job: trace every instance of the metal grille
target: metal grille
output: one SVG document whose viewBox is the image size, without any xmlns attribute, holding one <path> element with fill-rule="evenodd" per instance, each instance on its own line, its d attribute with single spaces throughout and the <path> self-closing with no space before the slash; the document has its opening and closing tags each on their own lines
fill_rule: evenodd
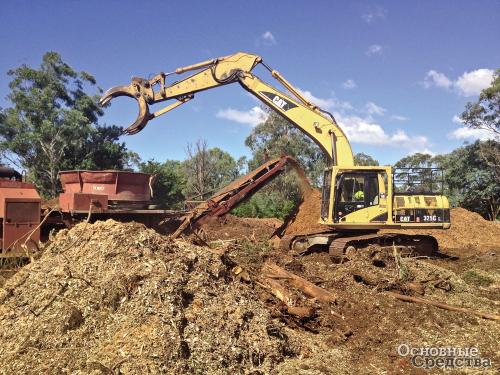
<svg viewBox="0 0 500 375">
<path fill-rule="evenodd" d="M 393 174 L 394 193 L 399 194 L 406 194 L 410 195 L 415 194 L 443 194 L 444 182 L 444 174 L 442 169 L 438 168 L 395 168 Z"/>
</svg>

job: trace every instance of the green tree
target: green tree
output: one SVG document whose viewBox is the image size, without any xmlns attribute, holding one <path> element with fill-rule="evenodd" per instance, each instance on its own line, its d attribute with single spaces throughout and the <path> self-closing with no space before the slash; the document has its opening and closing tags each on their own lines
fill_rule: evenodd
<svg viewBox="0 0 500 375">
<path fill-rule="evenodd" d="M 316 144 L 293 125 L 273 111 L 266 109 L 269 114 L 267 120 L 253 128 L 245 143 L 251 150 L 253 155 L 248 164 L 250 169 L 254 169 L 268 160 L 285 155 L 294 157 L 304 169 L 307 176 L 313 185 L 319 186 L 321 184 L 323 171 L 326 166 L 325 158 L 322 151 Z M 233 211 L 236 215 L 244 216 L 269 217 L 277 217 L 282 218 L 290 213 L 299 202 L 302 195 L 298 179 L 292 168 L 290 173 L 283 173 L 263 188 L 248 201 Z"/>
<path fill-rule="evenodd" d="M 486 88 L 481 92 L 477 102 L 471 103 L 467 103 L 465 111 L 461 114 L 461 118 L 466 126 L 475 129 L 481 129 L 490 133 L 492 138 L 499 142 L 500 138 L 500 69 L 496 69 L 490 87 Z M 488 167 L 493 169 L 498 180 L 500 181 L 500 153 L 498 147 L 491 147 L 491 143 L 483 142 L 480 146 L 479 152 Z"/>
<path fill-rule="evenodd" d="M 465 111 L 461 114 L 461 118 L 465 125 L 474 129 L 483 129 L 492 133 L 496 138 L 500 137 L 500 69 L 497 69 L 494 74 L 491 86 L 483 90 L 482 91 L 477 102 L 467 102 Z"/>
<path fill-rule="evenodd" d="M 7 72 L 12 79 L 9 85 L 11 91 L 8 97 L 13 106 L 2 110 L 0 118 L 0 149 L 5 159 L 26 171 L 44 197 L 54 197 L 59 191 L 58 172 L 63 169 L 121 169 L 126 167 L 130 156 L 124 144 L 118 142 L 122 129 L 115 126 L 108 127 L 100 125 L 98 119 L 104 114 L 98 103 L 98 93 L 89 95 L 86 91 L 96 86 L 95 78 L 86 72 L 77 72 L 62 60 L 57 52 L 49 52 L 43 55 L 41 66 L 37 69 L 24 65 Z"/>
<path fill-rule="evenodd" d="M 433 156 L 429 154 L 419 153 L 414 153 L 416 154 L 409 155 L 401 159 L 393 165 L 397 168 L 428 168 L 436 166 L 435 164 L 435 160 Z"/>
<path fill-rule="evenodd" d="M 416 192 L 421 191 L 431 191 L 451 195 L 447 186 L 444 173 L 442 170 L 447 159 L 447 155 L 439 155 L 433 156 L 429 154 L 420 153 L 416 153 L 405 157 L 394 164 L 395 169 L 394 174 L 395 192 L 401 192 L 412 191 Z M 440 170 L 435 168 L 440 168 Z"/>
<path fill-rule="evenodd" d="M 498 172 L 494 166 L 488 164 L 482 155 L 483 150 L 489 150 L 493 152 L 500 153 L 500 143 L 492 140 L 488 141 L 477 141 L 473 144 L 458 148 L 449 154 L 445 163 L 445 178 L 453 201 L 460 206 L 479 213 L 490 220 L 494 220 L 498 217 L 500 208 L 500 186 Z"/>
<path fill-rule="evenodd" d="M 362 153 L 356 153 L 354 156 L 354 164 L 358 166 L 378 166 L 379 162 L 369 155 L 361 152 Z"/>
<path fill-rule="evenodd" d="M 158 205 L 163 208 L 174 209 L 179 209 L 183 208 L 184 200 L 183 190 L 186 184 L 186 177 L 183 175 L 180 161 L 172 160 L 168 160 L 163 163 L 153 160 L 147 160 L 149 161 L 139 163 L 139 169 L 141 172 L 148 173 L 155 175 L 153 186 L 153 203 Z"/>
<path fill-rule="evenodd" d="M 278 191 L 269 190 L 264 193 L 258 192 L 247 201 L 232 210 L 232 214 L 242 217 L 248 217 L 269 218 L 273 217 L 283 219 L 294 209 L 295 203 L 290 200 L 283 200 Z"/>
<path fill-rule="evenodd" d="M 499 144 L 500 136 L 500 69 L 496 69 L 490 86 L 482 90 L 477 101 L 467 103 L 464 111 L 460 116 L 464 124 L 473 129 L 480 129 L 490 133 L 493 140 L 475 143 L 456 150 L 451 153 L 450 170 L 450 184 L 458 193 L 458 199 L 463 206 L 479 212 L 494 221 L 498 216 L 500 193 L 500 148 Z M 466 170 L 459 171 L 459 167 L 465 164 Z M 472 190 L 469 186 L 477 189 Z"/>
<path fill-rule="evenodd" d="M 211 193 L 225 186 L 234 180 L 240 175 L 240 171 L 246 159 L 241 158 L 237 161 L 228 153 L 218 148 L 208 148 L 207 142 L 203 140 L 199 140 L 196 144 L 187 146 L 187 159 L 182 162 L 182 168 L 186 181 L 183 194 L 187 197 L 199 197 L 196 199 L 205 199 Z"/>
<path fill-rule="evenodd" d="M 262 123 L 253 128 L 251 133 L 245 141 L 246 146 L 252 151 L 253 156 L 249 163 L 249 167 L 253 169 L 262 164 L 268 159 L 276 158 L 282 155 L 286 155 L 294 157 L 302 166 L 311 182 L 316 185 L 320 184 L 322 174 L 326 164 L 325 158 L 321 149 L 309 138 L 293 125 L 275 112 L 270 112 L 268 118 Z"/>
</svg>

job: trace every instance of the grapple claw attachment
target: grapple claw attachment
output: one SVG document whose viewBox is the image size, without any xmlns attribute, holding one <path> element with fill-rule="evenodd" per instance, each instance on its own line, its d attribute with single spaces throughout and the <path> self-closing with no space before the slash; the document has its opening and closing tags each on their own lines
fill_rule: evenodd
<svg viewBox="0 0 500 375">
<path fill-rule="evenodd" d="M 136 99 L 139 107 L 139 113 L 135 121 L 128 127 L 124 131 L 125 133 L 130 135 L 135 134 L 141 131 L 152 117 L 149 111 L 148 103 L 141 92 L 141 86 L 134 81 L 129 86 L 117 86 L 106 91 L 100 99 L 98 103 L 102 106 L 104 106 L 110 102 L 113 98 L 121 96 L 127 96 Z"/>
</svg>

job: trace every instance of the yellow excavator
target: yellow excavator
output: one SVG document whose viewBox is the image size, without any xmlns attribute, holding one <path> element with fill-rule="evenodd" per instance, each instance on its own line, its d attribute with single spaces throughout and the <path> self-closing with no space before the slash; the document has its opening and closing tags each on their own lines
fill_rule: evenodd
<svg viewBox="0 0 500 375">
<path fill-rule="evenodd" d="M 317 246 L 328 246 L 330 253 L 333 257 L 341 256 L 350 248 L 364 247 L 372 244 L 419 248 L 424 252 L 437 252 L 437 241 L 431 236 L 401 234 L 401 229 L 446 229 L 450 227 L 450 215 L 448 198 L 443 195 L 443 173 L 435 168 L 393 170 L 392 166 L 355 166 L 352 150 L 346 135 L 337 123 L 333 115 L 308 100 L 277 71 L 271 68 L 257 55 L 241 52 L 179 68 L 169 73 L 161 73 L 150 79 L 134 77 L 129 85 L 111 88 L 101 97 L 100 104 L 105 106 L 113 97 L 128 96 L 138 100 L 139 114 L 135 122 L 123 131 L 128 134 L 135 134 L 141 131 L 149 121 L 193 99 L 195 93 L 233 83 L 237 83 L 287 120 L 315 142 L 325 154 L 328 166 L 323 174 L 322 198 L 319 222 L 325 225 L 325 231 L 300 235 L 282 239 L 283 246 L 296 251 L 305 251 Z M 271 74 L 288 92 L 283 92 L 263 81 L 252 72 L 259 63 L 268 70 Z M 172 101 L 169 105 L 153 113 L 149 109 L 149 105 L 164 101 Z M 172 83 L 167 83 L 167 77 L 187 72 L 195 72 L 190 75 Z M 381 229 L 398 229 L 397 233 L 379 233 Z"/>
</svg>

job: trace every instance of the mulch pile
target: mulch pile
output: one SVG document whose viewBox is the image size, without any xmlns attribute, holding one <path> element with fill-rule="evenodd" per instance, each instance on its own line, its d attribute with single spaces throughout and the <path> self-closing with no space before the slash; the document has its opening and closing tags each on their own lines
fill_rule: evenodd
<svg viewBox="0 0 500 375">
<path fill-rule="evenodd" d="M 203 227 L 213 247 L 217 240 L 223 240 L 217 250 L 162 236 L 138 223 L 121 223 L 111 220 L 89 224 L 82 223 L 69 230 L 62 230 L 46 245 L 39 258 L 21 269 L 0 288 L 0 373 L 11 374 L 65 373 L 80 374 L 274 374 L 288 374 L 423 373 L 397 354 L 395 348 L 402 343 L 417 346 L 479 347 L 482 356 L 492 359 L 494 367 L 484 372 L 494 374 L 498 368 L 499 321 L 484 320 L 476 316 L 396 300 L 387 291 L 411 295 L 491 314 L 498 314 L 500 279 L 498 271 L 498 255 L 493 252 L 481 252 L 464 260 L 403 258 L 375 247 L 348 253 L 342 263 L 333 263 L 327 253 L 315 253 L 299 257 L 269 247 L 264 241 L 281 223 L 272 219 L 243 219 L 228 215 Z M 321 304 L 302 295 L 296 300 L 299 305 L 316 307 L 316 314 L 305 319 L 283 315 L 279 301 L 252 279 L 264 261 L 270 261 L 337 295 L 337 304 Z M 499 227 L 464 209 L 452 209 L 452 230 L 431 232 L 443 247 L 482 249 L 489 245 L 499 247 Z M 278 231 L 287 234 L 325 231 L 318 223 L 320 194 L 317 190 L 309 195 Z M 236 263 L 249 272 L 250 280 L 233 274 Z"/>
<path fill-rule="evenodd" d="M 301 347 L 284 325 L 271 317 L 269 312 L 250 287 L 233 280 L 230 268 L 221 256 L 183 241 L 173 241 L 137 223 L 120 223 L 109 220 L 92 224 L 82 223 L 70 230 L 60 231 L 38 259 L 22 269 L 0 289 L 0 368 L 2 373 L 13 374 L 71 373 L 75 374 L 216 373 L 268 373 L 287 357 L 294 357 Z"/>
<path fill-rule="evenodd" d="M 309 194 L 305 194 L 300 204 L 285 221 L 282 228 L 282 233 L 286 235 L 303 234 L 322 232 L 329 229 L 327 227 L 318 223 L 320 215 L 321 205 L 321 192 L 316 189 L 312 189 Z"/>
</svg>

